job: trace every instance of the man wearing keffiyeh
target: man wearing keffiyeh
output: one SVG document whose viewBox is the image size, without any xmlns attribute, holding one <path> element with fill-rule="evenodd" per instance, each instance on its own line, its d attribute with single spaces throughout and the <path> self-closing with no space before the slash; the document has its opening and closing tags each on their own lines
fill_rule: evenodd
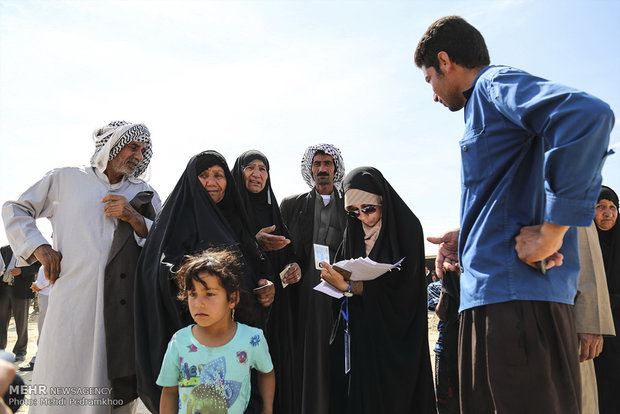
<svg viewBox="0 0 620 414">
<path fill-rule="evenodd" d="M 320 144 L 307 147 L 301 163 L 301 171 L 304 181 L 313 189 L 309 192 L 285 198 L 281 204 L 281 216 L 289 230 L 297 262 L 302 270 L 301 280 L 295 286 L 287 287 L 295 290 L 298 295 L 297 308 L 292 311 L 296 318 L 295 352 L 294 359 L 300 364 L 293 369 L 298 375 L 293 381 L 292 385 L 295 390 L 295 413 L 324 413 L 328 411 L 330 384 L 329 361 L 329 342 L 333 319 L 330 296 L 318 294 L 312 289 L 320 282 L 320 271 L 315 268 L 314 245 L 328 246 L 331 264 L 342 240 L 346 219 L 341 185 L 345 174 L 344 163 L 339 149 L 329 144 Z"/>
<path fill-rule="evenodd" d="M 2 212 L 8 239 L 20 266 L 38 260 L 43 264 L 46 277 L 54 286 L 50 293 L 48 310 L 40 339 L 32 384 L 66 388 L 62 404 L 52 406 L 41 400 L 31 404 L 30 413 L 130 413 L 135 411 L 136 391 L 133 318 L 133 276 L 142 245 L 161 202 L 156 192 L 144 181 L 152 153 L 150 134 L 146 125 L 116 121 L 93 131 L 93 138 L 96 148 L 89 166 L 67 167 L 52 170 L 14 201 L 5 202 Z M 45 217 L 50 220 L 54 233 L 54 247 L 49 245 L 36 226 L 36 219 Z"/>
</svg>

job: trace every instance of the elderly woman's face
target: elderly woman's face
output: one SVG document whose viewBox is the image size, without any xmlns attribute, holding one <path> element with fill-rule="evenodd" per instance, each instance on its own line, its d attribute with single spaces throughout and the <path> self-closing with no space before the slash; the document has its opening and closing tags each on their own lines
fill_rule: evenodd
<svg viewBox="0 0 620 414">
<path fill-rule="evenodd" d="M 595 211 L 595 223 L 599 229 L 605 231 L 609 230 L 615 226 L 618 215 L 617 205 L 616 207 L 610 200 L 602 199 L 596 204 Z"/>
<path fill-rule="evenodd" d="M 256 194 L 261 192 L 265 187 L 268 176 L 268 172 L 266 167 L 263 161 L 258 160 L 254 160 L 246 166 L 243 171 L 244 177 L 245 186 L 248 191 Z"/>
<path fill-rule="evenodd" d="M 377 205 L 365 204 L 355 204 L 346 207 L 348 214 L 355 217 L 361 221 L 366 225 L 372 228 L 380 220 L 382 215 L 381 206 Z"/>
<path fill-rule="evenodd" d="M 220 165 L 214 165 L 213 166 L 203 171 L 198 175 L 198 179 L 207 191 L 215 203 L 219 203 L 224 198 L 227 182 L 224 170 Z"/>
</svg>

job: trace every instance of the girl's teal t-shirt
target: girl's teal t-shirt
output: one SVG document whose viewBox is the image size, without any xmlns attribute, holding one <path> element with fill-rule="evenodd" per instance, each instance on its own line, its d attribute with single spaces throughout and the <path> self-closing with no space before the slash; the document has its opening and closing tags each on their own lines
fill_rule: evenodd
<svg viewBox="0 0 620 414">
<path fill-rule="evenodd" d="M 179 413 L 183 413 L 200 411 L 214 413 L 244 413 L 250 398 L 250 370 L 254 368 L 263 373 L 271 372 L 273 367 L 267 343 L 262 330 L 245 325 L 237 322 L 237 330 L 231 341 L 221 347 L 208 347 L 200 344 L 192 334 L 192 325 L 177 331 L 169 342 L 156 383 L 160 386 L 178 386 L 179 396 Z"/>
</svg>

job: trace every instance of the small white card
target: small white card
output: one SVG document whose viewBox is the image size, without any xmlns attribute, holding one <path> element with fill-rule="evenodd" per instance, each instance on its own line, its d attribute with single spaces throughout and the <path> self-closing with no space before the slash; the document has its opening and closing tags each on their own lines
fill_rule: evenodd
<svg viewBox="0 0 620 414">
<path fill-rule="evenodd" d="M 324 245 L 316 244 L 314 244 L 314 246 L 315 267 L 318 271 L 323 269 L 321 265 L 320 266 L 320 262 L 325 262 L 329 263 L 329 247 Z"/>
<path fill-rule="evenodd" d="M 344 297 L 343 292 L 335 288 L 330 284 L 327 282 L 323 280 L 313 288 L 313 289 L 317 291 L 328 295 L 337 299 Z"/>
<path fill-rule="evenodd" d="M 270 286 L 273 284 L 271 281 L 267 281 L 267 284 L 259 286 L 253 289 L 254 292 L 257 292 Z"/>
</svg>

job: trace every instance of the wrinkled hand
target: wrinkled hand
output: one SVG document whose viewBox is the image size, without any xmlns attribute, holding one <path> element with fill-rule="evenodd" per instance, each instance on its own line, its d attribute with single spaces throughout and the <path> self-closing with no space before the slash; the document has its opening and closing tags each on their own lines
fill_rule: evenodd
<svg viewBox="0 0 620 414">
<path fill-rule="evenodd" d="M 14 276 L 18 276 L 22 274 L 22 270 L 19 268 L 14 268 L 10 270 L 11 275 Z"/>
<path fill-rule="evenodd" d="M 294 284 L 300 281 L 301 277 L 301 271 L 300 266 L 296 263 L 295 262 L 290 264 L 289 270 L 287 272 L 284 276 L 283 281 L 288 284 Z"/>
<path fill-rule="evenodd" d="M 274 251 L 279 250 L 283 248 L 287 245 L 291 243 L 291 241 L 285 237 L 280 235 L 276 235 L 268 234 L 274 232 L 277 226 L 273 225 L 272 226 L 263 228 L 257 233 L 255 237 L 261 248 L 265 251 Z"/>
<path fill-rule="evenodd" d="M 321 271 L 321 278 L 337 289 L 344 292 L 347 291 L 349 283 L 344 280 L 343 275 L 336 271 L 331 265 L 326 262 L 320 262 L 323 268 Z"/>
<path fill-rule="evenodd" d="M 427 237 L 428 241 L 434 244 L 438 244 L 439 247 L 435 263 L 435 267 L 436 273 L 439 279 L 443 279 L 444 270 L 447 271 L 460 272 L 458 258 L 458 243 L 460 228 L 446 232 L 441 237 Z"/>
<path fill-rule="evenodd" d="M 108 194 L 105 198 L 101 200 L 102 203 L 106 203 L 104 207 L 104 212 L 107 217 L 117 218 L 130 224 L 136 233 L 141 237 L 146 237 L 148 230 L 143 216 L 134 209 L 124 196 Z"/>
<path fill-rule="evenodd" d="M 580 363 L 597 357 L 601 353 L 603 346 L 603 336 L 599 334 L 585 334 L 579 333 L 578 336 L 579 340 L 580 352 Z"/>
<path fill-rule="evenodd" d="M 45 244 L 36 248 L 33 254 L 42 265 L 44 269 L 45 278 L 50 281 L 50 284 L 54 284 L 57 279 L 58 279 L 61 268 L 60 264 L 62 257 L 61 253 L 53 249 L 50 245 Z"/>
<path fill-rule="evenodd" d="M 562 265 L 563 261 L 563 255 L 557 251 L 562 247 L 564 233 L 568 230 L 568 226 L 560 226 L 545 222 L 541 225 L 527 226 L 522 227 L 519 234 L 515 237 L 516 242 L 515 249 L 520 260 L 532 267 L 536 267 L 535 263 L 541 261 L 546 261 L 546 269 Z"/>
<path fill-rule="evenodd" d="M 254 291 L 254 293 L 257 297 L 258 302 L 264 307 L 268 307 L 273 303 L 275 296 L 275 287 L 272 282 L 266 279 L 260 279 L 258 282 L 258 286 L 264 286 L 268 285 L 269 286 L 257 291 Z"/>
<path fill-rule="evenodd" d="M 129 222 L 134 219 L 137 214 L 138 214 L 133 207 L 129 204 L 124 196 L 108 194 L 105 198 L 100 201 L 107 204 L 104 207 L 104 212 L 107 217 L 114 217 L 124 221 Z"/>
</svg>

